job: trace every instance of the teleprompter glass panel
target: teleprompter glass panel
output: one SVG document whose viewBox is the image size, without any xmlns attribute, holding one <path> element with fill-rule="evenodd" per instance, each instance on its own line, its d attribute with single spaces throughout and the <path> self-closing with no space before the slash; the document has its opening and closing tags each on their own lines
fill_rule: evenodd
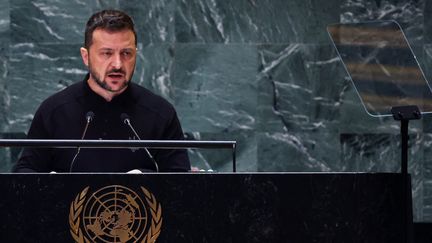
<svg viewBox="0 0 432 243">
<path fill-rule="evenodd" d="M 327 30 L 363 104 L 368 114 L 372 116 L 391 116 L 391 107 L 416 105 L 422 113 L 428 113 L 432 112 L 432 92 L 399 24 L 394 21 L 378 21 L 376 22 L 350 23 L 348 24 L 333 24 L 328 26 Z"/>
</svg>

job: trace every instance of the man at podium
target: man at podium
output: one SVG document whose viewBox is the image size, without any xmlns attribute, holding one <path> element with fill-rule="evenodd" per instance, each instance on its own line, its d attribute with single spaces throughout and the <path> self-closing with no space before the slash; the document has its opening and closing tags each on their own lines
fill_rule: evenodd
<svg viewBox="0 0 432 243">
<path fill-rule="evenodd" d="M 137 49 L 137 37 L 131 17 L 123 12 L 116 10 L 103 10 L 92 15 L 86 24 L 84 46 L 80 50 L 82 59 L 89 72 L 82 81 L 74 84 L 46 99 L 37 110 L 28 133 L 28 139 L 97 139 L 104 140 L 117 139 L 136 140 L 140 139 L 151 140 L 183 140 L 183 133 L 175 109 L 167 101 L 144 88 L 131 82 L 136 63 Z M 186 150 L 166 150 L 126 148 L 119 149 L 87 148 L 56 149 L 52 148 L 26 148 L 14 168 L 13 172 L 126 172 L 138 169 L 142 171 L 190 171 L 190 165 Z"/>
</svg>

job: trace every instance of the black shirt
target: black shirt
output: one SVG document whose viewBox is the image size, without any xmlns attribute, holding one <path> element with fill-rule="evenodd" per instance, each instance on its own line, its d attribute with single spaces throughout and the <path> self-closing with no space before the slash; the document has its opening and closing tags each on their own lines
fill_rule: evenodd
<svg viewBox="0 0 432 243">
<path fill-rule="evenodd" d="M 83 82 L 76 83 L 46 99 L 37 110 L 28 133 L 28 138 L 35 139 L 81 139 L 86 123 L 85 117 L 87 112 L 92 111 L 95 115 L 89 125 L 84 139 L 100 139 L 104 140 L 117 139 L 137 139 L 129 127 L 124 123 L 120 117 L 122 113 L 126 113 L 130 118 L 132 124 L 141 139 L 146 140 L 183 140 L 183 133 L 177 115 L 172 105 L 162 98 L 152 93 L 148 90 L 131 82 L 125 91 L 108 102 L 103 98 L 91 90 L 87 82 L 88 74 Z M 146 153 L 144 149 L 107 149 L 81 148 L 72 168 L 72 172 L 126 172 L 134 169 L 155 170 L 155 166 Z M 13 171 L 17 172 L 69 172 L 73 158 L 77 152 L 76 148 L 55 149 L 41 148 L 25 148 Z M 149 149 L 159 167 L 159 171 L 190 171 L 190 164 L 186 150 Z"/>
</svg>

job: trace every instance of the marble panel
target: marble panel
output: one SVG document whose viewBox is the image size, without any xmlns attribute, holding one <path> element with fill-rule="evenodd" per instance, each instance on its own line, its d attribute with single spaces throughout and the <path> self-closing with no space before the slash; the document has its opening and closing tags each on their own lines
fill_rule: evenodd
<svg viewBox="0 0 432 243">
<path fill-rule="evenodd" d="M 92 13 L 105 9 L 119 9 L 122 1 L 120 0 L 89 0 L 91 1 L 86 1 L 85 4 L 86 4 L 88 8 L 90 8 Z M 90 16 L 91 15 L 87 16 L 90 17 Z"/>
<path fill-rule="evenodd" d="M 175 41 L 174 25 L 175 21 L 174 14 L 176 2 L 175 0 L 148 0 L 144 1 L 140 0 L 130 0 L 128 1 L 120 1 L 120 9 L 128 13 L 134 20 L 139 42 L 145 44 L 143 45 L 165 43 L 174 43 Z"/>
<path fill-rule="evenodd" d="M 7 83 L 10 94 L 10 101 L 8 127 L 7 131 L 18 132 L 27 132 L 35 111 L 42 101 L 49 96 L 73 83 L 81 80 L 87 72 L 86 68 L 82 63 L 79 51 L 80 45 L 56 44 L 37 44 L 27 43 L 25 44 L 15 44 L 11 46 L 10 69 Z"/>
<path fill-rule="evenodd" d="M 423 186 L 423 196 L 422 201 L 423 205 L 422 216 L 421 221 L 432 222 L 432 134 L 428 132 L 423 134 L 424 139 L 423 140 L 423 152 L 424 156 L 423 167 L 423 178 L 422 182 Z"/>
<path fill-rule="evenodd" d="M 260 133 L 257 135 L 258 143 L 258 171 L 274 171 L 297 172 L 315 172 L 340 171 L 338 167 L 341 151 L 338 135 L 322 131 L 320 132 L 290 132 L 282 133 L 274 132 Z"/>
<path fill-rule="evenodd" d="M 423 32 L 424 40 L 424 44 L 431 44 L 432 42 L 432 17 L 432 2 L 428 1 L 423 1 L 425 2 L 424 5 L 423 13 L 424 17 L 424 27 Z"/>
<path fill-rule="evenodd" d="M 84 34 L 85 25 L 88 19 L 94 12 L 106 9 L 119 9 L 128 13 L 134 20 L 138 36 L 138 40 L 146 45 L 150 43 L 162 43 L 174 41 L 174 0 L 154 1 L 126 1 L 112 0 L 102 1 L 98 0 L 86 1 L 77 0 L 68 2 L 55 0 L 35 0 L 31 1 L 14 1 L 12 5 L 11 17 L 13 22 L 12 29 L 13 42 L 33 42 L 56 43 L 82 43 Z"/>
<path fill-rule="evenodd" d="M 217 133 L 201 133 L 199 132 L 187 133 L 187 139 L 194 140 L 204 140 L 217 141 L 221 140 L 226 141 L 236 141 L 236 172 L 253 172 L 258 171 L 257 152 L 257 139 L 254 132 L 238 130 L 236 131 Z M 233 172 L 233 151 L 230 149 L 191 149 L 189 152 L 191 163 L 195 170 L 203 170 L 209 172 Z"/>
<path fill-rule="evenodd" d="M 413 212 L 413 219 L 416 223 L 424 220 L 424 200 L 423 202 L 424 194 L 424 172 L 425 170 L 424 165 L 428 159 L 425 150 L 425 145 L 429 143 L 429 138 L 420 133 L 416 134 L 410 134 L 409 150 L 408 155 L 408 169 L 411 176 L 411 181 Z M 401 164 L 401 156 L 398 150 L 399 159 L 397 161 Z M 398 140 L 400 140 L 400 136 L 398 136 Z"/>
<path fill-rule="evenodd" d="M 65 44 L 76 43 L 83 43 L 83 40 L 85 24 L 92 11 L 90 4 L 80 0 L 72 1 L 46 0 L 19 0 L 10 2 L 11 34 L 11 41 L 14 43 L 30 43 L 34 42 L 43 43 L 61 43 Z"/>
<path fill-rule="evenodd" d="M 0 98 L 0 131 L 4 131 L 4 127 L 7 122 L 7 113 L 9 98 L 8 91 L 7 93 L 6 79 L 8 71 L 9 48 L 10 38 L 9 34 L 10 32 L 10 19 L 9 14 L 10 12 L 9 1 L 2 1 L 0 4 Z"/>
<path fill-rule="evenodd" d="M 414 1 L 382 0 L 371 1 L 357 0 L 345 0 L 340 7 L 341 9 L 340 22 L 345 23 L 349 23 L 366 21 L 389 20 L 394 20 L 398 22 L 404 30 L 407 37 L 411 44 L 423 44 L 423 34 L 424 18 L 423 11 L 425 8 L 425 3 L 428 1 L 422 0 Z"/>
<path fill-rule="evenodd" d="M 423 184 L 424 184 L 423 203 L 423 216 L 421 221 L 426 222 L 431 222 L 432 220 L 432 180 L 424 180 Z"/>
<path fill-rule="evenodd" d="M 400 162 L 398 142 L 396 135 L 384 134 L 352 134 L 346 133 L 340 135 L 340 142 L 342 147 L 341 162 L 341 171 L 374 172 L 396 172 L 400 171 Z"/>
<path fill-rule="evenodd" d="M 231 1 L 222 1 L 202 0 L 198 1 L 180 0 L 177 3 L 175 23 L 176 29 L 176 37 L 178 42 L 223 43 L 296 43 L 300 42 L 313 43 L 328 43 L 328 37 L 325 29 L 327 24 L 339 22 L 340 6 L 339 1 L 334 0 L 323 2 L 318 0 L 306 1 L 265 0 L 263 1 L 249 0 Z"/>
<path fill-rule="evenodd" d="M 7 86 L 7 77 L 9 69 L 9 65 L 8 58 L 9 53 L 8 52 L 9 48 L 8 46 L 4 46 L 0 48 L 0 131 L 4 131 L 6 128 L 8 118 L 8 114 L 10 103 L 10 97 Z"/>
<path fill-rule="evenodd" d="M 3 38 L 8 36 L 10 28 L 10 5 L 9 1 L 1 1 L 0 4 L 0 38 Z"/>
<path fill-rule="evenodd" d="M 154 44 L 143 46 L 141 43 L 138 45 L 137 62 L 134 74 L 133 81 L 139 85 L 143 86 L 173 103 L 175 88 L 173 85 L 171 74 L 173 68 L 174 58 L 174 49 L 173 45 L 167 44 Z"/>
<path fill-rule="evenodd" d="M 432 84 L 432 72 L 430 66 L 431 68 L 432 62 L 432 45 L 430 44 L 425 44 L 423 47 L 424 54 L 423 57 L 423 70 L 427 80 L 428 80 L 429 86 L 431 86 Z M 427 114 L 422 117 L 423 127 L 423 131 L 428 133 L 432 133 L 432 116 L 431 114 Z"/>
<path fill-rule="evenodd" d="M 257 82 L 256 78 L 257 62 L 256 50 L 255 46 L 212 44 L 177 44 L 174 51 L 175 61 L 171 80 L 175 88 L 174 103 L 183 122 L 185 131 L 214 132 L 227 132 L 235 130 L 243 130 L 247 131 L 255 129 L 255 121 L 257 101 Z"/>
<path fill-rule="evenodd" d="M 13 42 L 34 42 L 57 43 L 82 43 L 84 34 L 85 25 L 89 17 L 95 12 L 104 9 L 119 9 L 125 11 L 133 17 L 138 34 L 139 41 L 146 44 L 150 43 L 173 42 L 174 38 L 173 30 L 174 28 L 174 20 L 173 16 L 174 4 L 174 0 L 160 1 L 120 1 L 116 0 L 104 1 L 93 0 L 88 2 L 78 1 L 67 2 L 55 0 L 37 0 L 33 1 L 14 1 L 11 7 L 12 29 Z"/>
<path fill-rule="evenodd" d="M 293 44 L 289 45 L 259 45 L 259 86 L 258 109 L 259 118 L 258 122 L 260 131 L 272 131 L 276 132 L 291 131 L 312 131 L 323 130 L 337 132 L 339 128 L 340 109 L 343 104 L 344 95 L 350 84 L 345 78 L 345 72 L 335 53 L 333 47 L 329 45 L 314 45 Z"/>
</svg>

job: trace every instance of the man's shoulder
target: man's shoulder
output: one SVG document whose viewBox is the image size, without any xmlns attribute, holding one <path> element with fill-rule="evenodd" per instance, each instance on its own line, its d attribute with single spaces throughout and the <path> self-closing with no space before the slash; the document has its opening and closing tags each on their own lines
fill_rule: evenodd
<svg viewBox="0 0 432 243">
<path fill-rule="evenodd" d="M 77 82 L 57 92 L 50 96 L 41 103 L 40 109 L 49 110 L 51 111 L 65 104 L 72 102 L 74 102 L 79 95 L 82 95 L 82 92 L 83 82 Z"/>
<path fill-rule="evenodd" d="M 132 95 L 136 101 L 137 105 L 143 108 L 148 109 L 154 112 L 162 114 L 170 114 L 175 112 L 175 110 L 172 104 L 167 100 L 161 96 L 154 93 L 148 89 L 144 87 L 137 84 L 132 83 L 131 86 Z"/>
</svg>

